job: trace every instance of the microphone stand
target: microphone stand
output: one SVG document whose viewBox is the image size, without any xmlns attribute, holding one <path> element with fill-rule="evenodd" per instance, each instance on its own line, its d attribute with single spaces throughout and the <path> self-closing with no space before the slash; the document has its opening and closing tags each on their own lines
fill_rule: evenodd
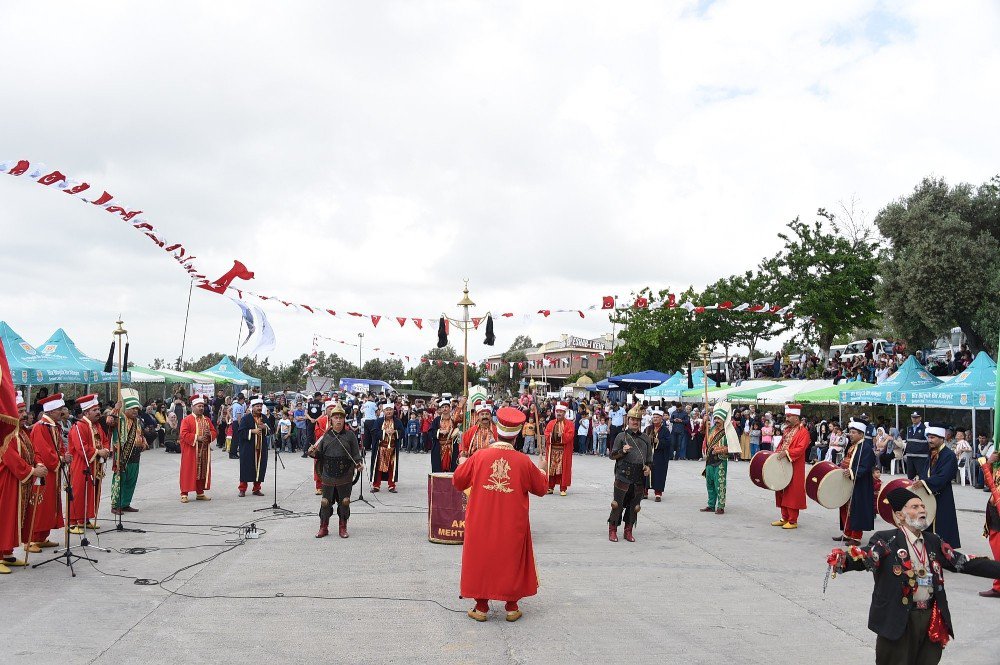
<svg viewBox="0 0 1000 665">
<path fill-rule="evenodd" d="M 56 550 L 55 556 L 32 565 L 33 569 L 54 561 L 61 563 L 69 568 L 72 577 L 77 577 L 73 565 L 76 560 L 84 560 L 97 563 L 97 559 L 74 553 L 70 544 L 70 517 L 72 513 L 73 490 L 66 464 L 61 461 L 57 471 L 64 483 L 64 489 L 66 496 L 66 511 L 64 525 L 64 548 Z M 84 535 L 81 545 L 86 546 L 86 536 Z"/>
<path fill-rule="evenodd" d="M 277 485 L 278 463 L 283 470 L 286 468 L 280 455 L 279 445 L 272 442 L 272 446 L 275 460 L 273 476 L 274 484 L 274 502 L 271 507 L 256 509 L 252 512 L 259 512 L 271 510 L 276 513 L 288 515 L 294 513 L 294 511 L 280 507 L 277 501 Z"/>
</svg>

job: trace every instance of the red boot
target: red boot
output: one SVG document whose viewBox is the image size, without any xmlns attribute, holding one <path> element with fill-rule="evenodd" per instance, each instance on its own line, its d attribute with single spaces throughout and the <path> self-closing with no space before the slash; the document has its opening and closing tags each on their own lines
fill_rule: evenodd
<svg viewBox="0 0 1000 665">
<path fill-rule="evenodd" d="M 321 520 L 320 528 L 318 532 L 315 537 L 318 538 L 323 538 L 329 534 L 328 524 L 329 526 L 329 520 Z"/>
<path fill-rule="evenodd" d="M 634 526 L 626 524 L 624 528 L 624 537 L 626 541 L 631 542 L 635 542 L 632 532 Z"/>
<path fill-rule="evenodd" d="M 609 541 L 614 542 L 618 542 L 619 540 L 617 534 L 617 528 L 613 525 L 609 525 Z"/>
<path fill-rule="evenodd" d="M 348 538 L 349 536 L 347 529 L 347 521 L 344 519 L 339 519 L 339 536 L 342 538 Z"/>
</svg>

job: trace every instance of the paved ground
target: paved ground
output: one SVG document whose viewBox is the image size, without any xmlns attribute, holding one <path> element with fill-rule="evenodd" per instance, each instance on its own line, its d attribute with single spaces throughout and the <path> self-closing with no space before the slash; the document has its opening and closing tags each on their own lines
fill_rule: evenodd
<svg viewBox="0 0 1000 665">
<path fill-rule="evenodd" d="M 464 615 L 470 603 L 457 597 L 461 548 L 426 541 L 426 455 L 403 455 L 401 493 L 380 493 L 373 509 L 358 503 L 348 539 L 313 539 L 318 520 L 314 516 L 262 519 L 251 510 L 272 504 L 272 496 L 238 499 L 235 494 L 236 462 L 216 455 L 214 501 L 181 505 L 176 497 L 178 457 L 159 450 L 144 454 L 135 505 L 146 534 L 114 533 L 100 535 L 100 544 L 117 551 L 96 554 L 96 567 L 80 562 L 75 580 L 62 565 L 52 564 L 0 578 L 4 617 L 0 630 L 2 663 L 148 663 L 152 657 L 172 663 L 257 663 L 374 662 L 523 663 L 603 662 L 616 658 L 639 662 L 811 664 L 874 662 L 874 635 L 865 628 L 872 580 L 861 573 L 838 578 L 821 594 L 826 555 L 837 527 L 835 513 L 810 504 L 797 531 L 783 532 L 767 525 L 774 518 L 773 495 L 749 484 L 746 463 L 730 466 L 729 503 L 725 517 L 698 513 L 705 499 L 699 462 L 672 463 L 665 502 L 645 502 L 635 544 L 607 542 L 606 530 L 611 462 L 596 457 L 576 458 L 571 494 L 532 501 L 532 524 L 542 587 L 538 596 L 523 601 L 524 619 L 507 625 L 498 606 L 487 624 L 476 624 Z M 959 637 L 946 649 L 945 662 L 969 664 L 998 662 L 1000 603 L 976 597 L 987 581 L 949 573 L 948 588 Z M 278 503 L 297 512 L 313 512 L 317 506 L 307 460 L 286 454 L 287 469 L 278 475 Z M 988 554 L 981 535 L 984 492 L 956 487 L 966 553 Z M 256 519 L 265 535 L 229 550 L 232 529 L 213 530 L 210 525 L 238 525 Z M 157 580 L 216 553 L 216 560 L 183 571 L 163 586 L 137 586 L 131 577 Z M 324 600 L 303 597 L 383 596 L 435 602 L 366 599 Z M 135 556 L 118 549 L 157 546 L 157 551 Z"/>
</svg>

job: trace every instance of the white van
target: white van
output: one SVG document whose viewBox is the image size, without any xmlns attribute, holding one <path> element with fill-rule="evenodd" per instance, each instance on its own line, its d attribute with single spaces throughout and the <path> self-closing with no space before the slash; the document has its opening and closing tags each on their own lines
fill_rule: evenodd
<svg viewBox="0 0 1000 665">
<path fill-rule="evenodd" d="M 841 362 L 849 362 L 859 356 L 864 356 L 864 349 L 867 344 L 867 339 L 852 342 L 846 346 L 842 353 Z M 887 353 L 893 348 L 893 344 L 886 339 L 873 339 L 874 349 L 874 358 L 877 359 L 881 353 Z"/>
</svg>

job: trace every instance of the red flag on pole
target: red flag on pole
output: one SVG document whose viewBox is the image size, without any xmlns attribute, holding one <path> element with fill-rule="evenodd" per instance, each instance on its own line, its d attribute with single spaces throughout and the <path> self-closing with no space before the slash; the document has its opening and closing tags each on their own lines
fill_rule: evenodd
<svg viewBox="0 0 1000 665">
<path fill-rule="evenodd" d="M 0 450 L 4 450 L 16 434 L 19 421 L 15 388 L 2 342 L 0 342 Z"/>
<path fill-rule="evenodd" d="M 604 296 L 602 299 L 602 309 L 614 309 L 615 300 L 613 296 Z"/>
<path fill-rule="evenodd" d="M 648 299 L 642 296 L 638 296 L 636 300 L 634 306 L 637 308 L 641 308 L 643 309 L 648 307 Z"/>
</svg>

